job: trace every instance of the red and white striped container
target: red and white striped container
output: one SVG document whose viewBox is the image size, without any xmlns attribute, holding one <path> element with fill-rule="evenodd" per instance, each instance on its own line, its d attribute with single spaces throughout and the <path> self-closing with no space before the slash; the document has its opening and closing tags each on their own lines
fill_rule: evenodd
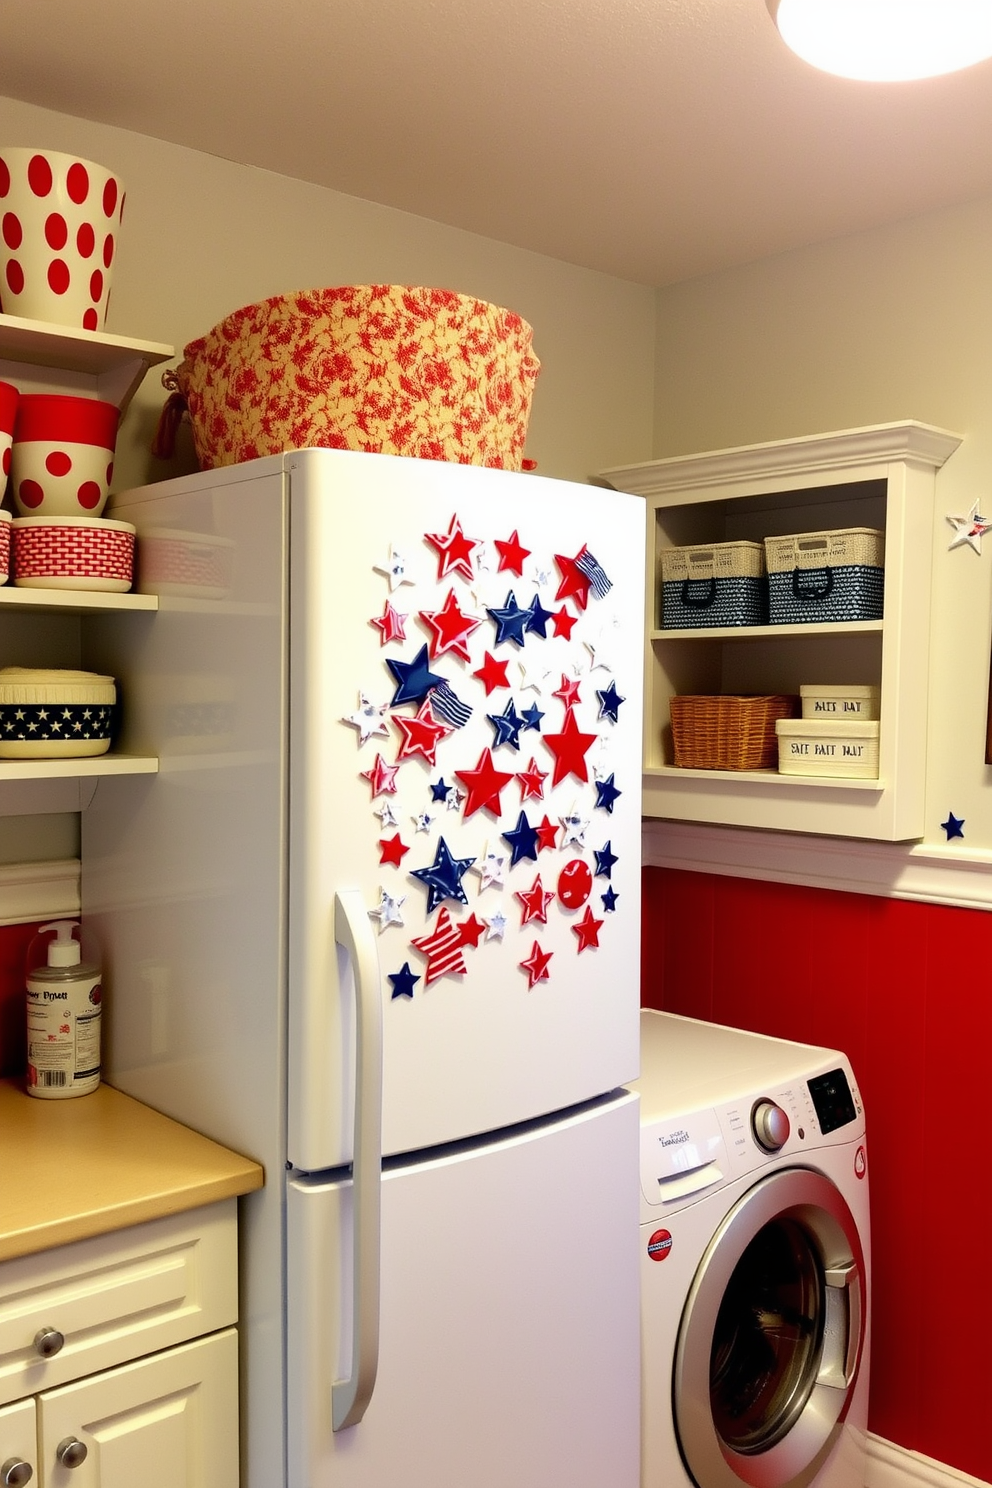
<svg viewBox="0 0 992 1488">
<path fill-rule="evenodd" d="M 14 519 L 11 523 L 13 539 L 12 577 L 15 587 L 70 589 L 110 592 L 126 592 L 132 587 L 136 528 L 128 523 L 102 518 L 58 518 L 32 517 Z"/>
<path fill-rule="evenodd" d="M 0 585 L 6 584 L 8 580 L 11 560 L 12 534 L 12 521 L 11 514 L 4 510 L 0 510 Z"/>
<path fill-rule="evenodd" d="M 122 181 L 105 167 L 69 154 L 41 149 L 4 147 L 0 149 L 0 306 L 5 314 L 97 331 L 104 327 L 124 200 Z"/>
<path fill-rule="evenodd" d="M 98 517 L 106 504 L 111 479 L 120 411 L 113 403 L 73 395 L 37 393 L 21 395 L 18 403 L 12 451 L 12 481 L 15 504 L 21 516 L 70 517 Z"/>
<path fill-rule="evenodd" d="M 140 533 L 137 552 L 138 589 L 143 593 L 165 596 L 223 600 L 229 597 L 233 582 L 234 540 L 212 534 L 165 528 L 147 528 Z"/>
</svg>

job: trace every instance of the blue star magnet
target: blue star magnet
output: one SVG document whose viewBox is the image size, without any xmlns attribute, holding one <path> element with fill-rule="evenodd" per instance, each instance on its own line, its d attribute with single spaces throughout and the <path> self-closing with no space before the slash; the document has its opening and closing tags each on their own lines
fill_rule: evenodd
<svg viewBox="0 0 992 1488">
<path fill-rule="evenodd" d="M 534 730 L 540 732 L 540 724 L 545 714 L 538 708 L 536 702 L 522 712 L 523 729 Z"/>
<path fill-rule="evenodd" d="M 445 679 L 437 674 L 431 673 L 428 667 L 428 647 L 426 643 L 417 654 L 412 663 L 386 657 L 386 662 L 398 685 L 390 706 L 396 707 L 409 702 L 421 702 L 433 688 L 443 683 Z"/>
<path fill-rule="evenodd" d="M 531 609 L 521 609 L 512 590 L 508 593 L 505 606 L 501 608 L 487 608 L 487 612 L 496 626 L 495 646 L 507 641 L 513 641 L 519 648 L 524 645 L 525 632 L 532 618 Z"/>
<path fill-rule="evenodd" d="M 525 631 L 536 635 L 542 638 L 546 638 L 546 630 L 547 622 L 553 618 L 551 612 L 543 608 L 536 592 L 528 610 L 528 618 L 525 625 Z"/>
<path fill-rule="evenodd" d="M 605 912 L 614 912 L 619 894 L 611 887 L 601 897 Z"/>
<path fill-rule="evenodd" d="M 947 820 L 941 823 L 942 828 L 945 832 L 947 841 L 957 838 L 963 839 L 964 835 L 963 831 L 964 819 L 957 819 L 952 812 L 949 812 Z"/>
<path fill-rule="evenodd" d="M 399 972 L 387 975 L 393 987 L 392 998 L 405 997 L 412 998 L 414 985 L 420 980 L 420 976 L 411 972 L 408 962 L 404 962 L 403 966 Z"/>
<path fill-rule="evenodd" d="M 474 857 L 455 859 L 442 836 L 438 840 L 434 863 L 421 869 L 411 870 L 411 875 L 419 880 L 426 886 L 428 891 L 427 914 L 431 914 L 443 900 L 450 898 L 462 904 L 467 904 L 467 896 L 461 884 L 461 879 L 475 861 Z"/>
<path fill-rule="evenodd" d="M 448 786 L 441 777 L 437 782 L 430 785 L 431 797 L 434 802 L 442 802 L 446 801 L 450 787 Z"/>
<path fill-rule="evenodd" d="M 599 718 L 607 718 L 614 723 L 618 723 L 618 713 L 620 705 L 626 700 L 618 694 L 615 683 L 611 681 L 609 687 L 603 690 L 597 689 L 597 696 L 600 701 Z"/>
<path fill-rule="evenodd" d="M 617 856 L 612 853 L 611 846 L 611 841 L 607 841 L 602 850 L 594 850 L 595 864 L 595 876 L 611 878 L 612 868 L 618 860 Z"/>
<path fill-rule="evenodd" d="M 493 749 L 507 743 L 516 750 L 520 749 L 519 734 L 524 725 L 525 721 L 516 712 L 512 697 L 508 702 L 502 714 L 496 715 L 487 715 L 487 719 L 492 724 L 494 731 Z"/>
<path fill-rule="evenodd" d="M 515 827 L 501 834 L 503 840 L 507 842 L 511 849 L 511 868 L 524 858 L 537 861 L 539 838 L 536 829 L 530 825 L 525 812 L 521 811 Z"/>
<path fill-rule="evenodd" d="M 612 772 L 609 777 L 604 780 L 596 780 L 595 785 L 597 793 L 595 807 L 605 809 L 608 813 L 612 814 L 614 802 L 622 793 L 615 785 Z"/>
</svg>

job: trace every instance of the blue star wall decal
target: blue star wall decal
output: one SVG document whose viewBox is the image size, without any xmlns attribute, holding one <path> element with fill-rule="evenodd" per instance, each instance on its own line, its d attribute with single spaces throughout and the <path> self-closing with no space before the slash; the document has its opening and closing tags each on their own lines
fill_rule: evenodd
<svg viewBox="0 0 992 1488">
<path fill-rule="evenodd" d="M 532 617 L 530 609 L 521 609 L 512 590 L 508 593 L 505 606 L 501 608 L 487 608 L 487 612 L 496 626 L 495 646 L 507 641 L 513 641 L 519 648 L 524 645 L 525 632 Z"/>
<path fill-rule="evenodd" d="M 599 718 L 609 718 L 613 723 L 618 723 L 618 713 L 620 705 L 626 700 L 618 694 L 615 683 L 611 681 L 609 687 L 601 690 L 597 689 L 597 696 L 600 701 L 600 707 Z"/>
<path fill-rule="evenodd" d="M 448 795 L 449 787 L 441 777 L 437 782 L 430 785 L 431 797 L 433 801 L 445 801 Z"/>
<path fill-rule="evenodd" d="M 412 662 L 405 662 L 397 659 L 387 658 L 387 664 L 398 685 L 390 706 L 396 707 L 408 702 L 421 702 L 432 689 L 445 681 L 441 675 L 431 673 L 428 666 L 428 647 L 425 643 Z"/>
<path fill-rule="evenodd" d="M 502 714 L 496 715 L 487 715 L 488 721 L 492 724 L 494 731 L 493 749 L 497 748 L 501 745 L 508 744 L 517 751 L 520 747 L 519 740 L 519 734 L 525 722 L 516 712 L 512 697 L 508 702 Z"/>
<path fill-rule="evenodd" d="M 421 869 L 411 870 L 411 875 L 424 883 L 428 891 L 427 914 L 431 914 L 444 899 L 450 898 L 462 904 L 467 904 L 467 896 L 461 884 L 461 879 L 475 861 L 474 857 L 455 859 L 442 836 L 438 840 L 434 863 Z"/>
<path fill-rule="evenodd" d="M 529 617 L 525 625 L 525 632 L 535 634 L 542 638 L 546 638 L 546 630 L 547 622 L 552 619 L 552 613 L 543 608 L 536 592 L 528 610 Z"/>
<path fill-rule="evenodd" d="M 614 775 L 610 774 L 607 779 L 595 782 L 597 797 L 594 807 L 605 809 L 608 813 L 612 814 L 614 802 L 622 793 L 614 784 Z"/>
<path fill-rule="evenodd" d="M 612 868 L 618 860 L 617 856 L 611 851 L 611 841 L 607 841 L 602 850 L 594 850 L 595 864 L 595 876 L 611 878 Z"/>
<path fill-rule="evenodd" d="M 522 715 L 523 725 L 523 729 L 540 731 L 540 725 L 541 721 L 545 715 L 538 707 L 536 702 L 523 711 Z"/>
<path fill-rule="evenodd" d="M 387 975 L 393 987 L 392 998 L 403 997 L 412 998 L 414 985 L 420 980 L 420 976 L 411 972 L 408 962 L 404 962 L 403 966 L 399 972 Z"/>
<path fill-rule="evenodd" d="M 526 858 L 537 861 L 539 837 L 536 829 L 530 825 L 525 812 L 521 811 L 515 827 L 501 834 L 503 840 L 507 842 L 511 849 L 510 868 L 514 866 L 522 859 Z"/>
<path fill-rule="evenodd" d="M 612 886 L 601 897 L 605 912 L 615 912 L 616 902 L 619 896 Z"/>
<path fill-rule="evenodd" d="M 964 819 L 956 818 L 952 812 L 948 812 L 948 819 L 941 823 L 942 828 L 946 834 L 947 841 L 957 838 L 963 839 L 964 835 L 963 831 Z"/>
</svg>

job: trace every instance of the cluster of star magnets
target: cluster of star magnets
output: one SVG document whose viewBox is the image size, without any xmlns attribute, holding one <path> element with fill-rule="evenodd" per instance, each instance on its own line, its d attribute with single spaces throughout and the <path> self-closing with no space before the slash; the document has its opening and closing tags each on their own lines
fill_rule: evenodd
<svg viewBox="0 0 992 1488">
<path fill-rule="evenodd" d="M 616 725 L 623 700 L 611 676 L 597 689 L 591 676 L 597 667 L 610 671 L 610 628 L 585 626 L 591 673 L 581 680 L 562 671 L 558 688 L 533 641 L 570 636 L 592 595 L 603 598 L 611 582 L 585 545 L 575 556 L 553 555 L 559 578 L 553 610 L 542 605 L 539 591 L 553 581 L 551 571 L 537 569 L 525 587 L 523 562 L 531 555 L 515 531 L 506 539 L 487 542 L 467 537 L 456 514 L 445 532 L 423 534 L 438 556 L 438 583 L 450 582 L 440 608 L 416 611 L 416 620 L 429 635 L 410 660 L 385 657 L 394 688 L 392 699 L 380 705 L 360 691 L 358 709 L 343 720 L 358 729 L 359 746 L 397 730 L 397 749 L 392 763 L 377 749 L 372 765 L 359 773 L 368 783 L 380 825 L 379 862 L 399 870 L 411 846 L 403 840 L 393 801 L 402 762 L 418 757 L 434 770 L 439 743 L 466 725 L 476 709 L 458 691 L 477 697 L 481 683 L 491 738 L 474 763 L 431 782 L 425 808 L 411 817 L 413 832 L 427 834 L 438 819 L 467 820 L 481 811 L 502 825 L 502 792 L 515 784 L 521 794 L 515 824 L 487 842 L 481 854 L 460 857 L 440 833 L 433 862 L 406 871 L 426 889 L 426 916 L 438 915 L 430 932 L 411 938 L 410 945 L 427 963 L 418 975 L 408 961 L 388 976 L 394 998 L 411 997 L 422 975 L 425 988 L 440 977 L 466 973 L 465 951 L 484 940 L 502 940 L 508 923 L 501 905 L 481 921 L 475 914 L 454 922 L 444 902 L 468 906 L 463 880 L 470 871 L 479 874 L 479 891 L 505 888 L 507 871 L 547 850 L 573 845 L 582 852 L 591 822 L 577 804 L 555 821 L 525 803 L 542 802 L 549 773 L 552 789 L 571 778 L 589 784 L 589 754 L 596 798 L 591 809 L 610 815 L 621 792 L 607 768 L 608 738 L 581 728 L 577 716 L 583 687 L 595 693 L 599 721 Z M 590 904 L 596 878 L 605 881 L 602 914 L 614 912 L 618 896 L 610 881 L 616 859 L 609 839 L 591 857 L 573 857 L 560 869 L 555 889 L 544 886 L 539 868 L 530 887 L 516 891 L 521 926 L 546 924 L 553 900 L 571 913 L 586 909 L 572 924 L 579 952 L 596 947 L 604 919 L 595 917 Z M 386 561 L 375 569 L 387 577 L 389 593 L 381 614 L 369 618 L 383 647 L 407 642 L 411 612 L 401 612 L 398 591 L 411 584 L 405 555 L 391 547 Z M 511 586 L 502 605 L 484 604 L 472 590 L 473 605 L 466 610 L 451 581 L 457 576 L 472 585 L 494 567 L 509 574 Z M 370 912 L 382 930 L 402 924 L 406 897 L 382 887 L 378 906 Z M 551 952 L 534 939 L 530 954 L 519 964 L 531 988 L 550 977 Z M 531 755 L 524 769 L 500 770 L 493 756 L 499 750 Z M 474 667 L 468 640 L 489 621 L 494 629 Z M 542 770 L 534 753 L 527 750 L 528 734 L 540 738 L 552 757 L 551 770 Z M 544 691 L 559 705 L 560 727 L 542 728 L 549 711 Z M 434 669 L 441 657 L 465 664 L 452 678 Z M 521 702 L 493 700 L 490 695 L 516 686 Z M 520 602 L 533 586 L 530 604 Z"/>
</svg>

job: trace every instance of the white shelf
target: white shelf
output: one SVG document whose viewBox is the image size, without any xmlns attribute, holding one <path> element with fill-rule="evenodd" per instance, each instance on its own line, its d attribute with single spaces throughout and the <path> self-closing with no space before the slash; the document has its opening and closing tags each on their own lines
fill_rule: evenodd
<svg viewBox="0 0 992 1488">
<path fill-rule="evenodd" d="M 45 758 L 22 760 L 0 759 L 0 782 L 35 780 L 90 778 L 117 775 L 153 774 L 158 772 L 159 764 L 157 757 L 108 754 L 78 758 Z"/>
<path fill-rule="evenodd" d="M 123 412 L 149 369 L 174 357 L 174 347 L 161 343 L 148 342 L 0 314 L 0 379 L 12 382 L 24 392 L 50 391 L 83 392 L 116 404 Z"/>
<path fill-rule="evenodd" d="M 912 420 L 860 429 L 655 461 L 601 473 L 610 486 L 645 497 L 648 523 L 647 634 L 645 676 L 644 815 L 651 817 L 785 831 L 900 841 L 923 836 L 935 473 L 960 443 L 959 436 Z M 859 526 L 885 528 L 884 619 L 867 622 L 680 629 L 659 628 L 660 553 L 671 546 L 741 540 Z M 673 766 L 668 703 L 671 695 L 795 694 L 802 683 L 870 683 L 880 688 L 879 779 L 869 780 L 756 772 L 688 770 Z"/>
<path fill-rule="evenodd" d="M 83 614 L 95 611 L 152 612 L 159 610 L 158 596 L 142 594 L 0 586 L 0 609 L 27 609 L 37 612 Z"/>
</svg>

